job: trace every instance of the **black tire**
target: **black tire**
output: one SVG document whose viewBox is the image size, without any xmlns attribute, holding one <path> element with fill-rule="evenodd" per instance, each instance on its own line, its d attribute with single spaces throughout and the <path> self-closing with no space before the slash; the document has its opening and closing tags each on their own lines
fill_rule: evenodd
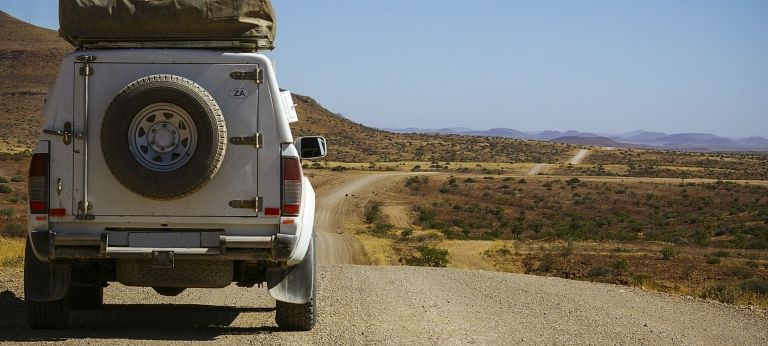
<svg viewBox="0 0 768 346">
<path fill-rule="evenodd" d="M 120 183 L 133 192 L 145 197 L 161 200 L 177 199 L 193 193 L 212 179 L 223 162 L 227 141 L 225 121 L 222 112 L 213 98 L 206 90 L 191 80 L 177 76 L 161 74 L 144 77 L 129 84 L 113 99 L 104 116 L 101 131 L 101 143 L 104 159 L 111 172 Z M 189 121 L 178 122 L 179 129 L 187 129 L 194 125 L 195 137 L 191 148 L 189 143 L 183 145 L 189 152 L 182 155 L 173 154 L 173 160 L 183 160 L 178 167 L 172 166 L 166 171 L 153 167 L 146 157 L 151 157 L 155 151 L 146 152 L 148 145 L 142 146 L 134 142 L 146 132 L 142 129 L 133 134 L 135 124 L 134 119 L 156 105 L 169 105 L 178 109 Z M 173 150 L 183 149 L 181 141 L 177 144 L 174 136 Z M 171 119 L 167 124 L 175 127 L 176 121 Z M 158 150 L 155 160 L 163 161 Z M 169 115 L 169 113 L 158 111 L 161 115 Z"/>
<path fill-rule="evenodd" d="M 186 288 L 180 287 L 152 287 L 157 293 L 163 296 L 177 296 L 183 292 L 184 292 Z"/>
<path fill-rule="evenodd" d="M 103 304 L 103 291 L 104 287 L 100 285 L 76 285 L 74 284 L 70 287 L 69 294 L 72 310 L 95 310 L 100 308 Z"/>
<path fill-rule="evenodd" d="M 67 296 L 63 299 L 44 302 L 37 302 L 30 299 L 25 295 L 27 319 L 30 328 L 37 329 L 58 329 L 67 327 L 70 314 L 70 302 Z M 26 244 L 24 264 L 25 262 L 25 281 L 27 276 L 26 271 L 31 270 L 36 265 L 43 263 L 39 261 L 32 250 L 29 237 Z"/>
<path fill-rule="evenodd" d="M 276 313 L 275 320 L 278 326 L 282 329 L 292 331 L 311 331 L 317 322 L 317 305 L 316 292 L 317 288 L 316 277 L 316 267 L 315 242 L 313 237 L 309 248 L 311 253 L 307 254 L 308 259 L 312 261 L 312 285 L 313 287 L 310 300 L 304 304 L 294 304 L 278 301 L 276 303 Z"/>
</svg>

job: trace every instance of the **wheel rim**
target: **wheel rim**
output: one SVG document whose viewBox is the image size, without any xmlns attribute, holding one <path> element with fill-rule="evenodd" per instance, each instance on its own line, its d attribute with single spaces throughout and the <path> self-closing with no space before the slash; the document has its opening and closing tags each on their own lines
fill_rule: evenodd
<svg viewBox="0 0 768 346">
<path fill-rule="evenodd" d="M 145 168 L 158 172 L 166 172 L 175 170 L 187 163 L 194 153 L 197 141 L 197 133 L 195 125 L 190 115 L 182 108 L 176 105 L 168 103 L 158 103 L 147 106 L 136 114 L 129 129 L 130 150 L 136 160 Z"/>
</svg>

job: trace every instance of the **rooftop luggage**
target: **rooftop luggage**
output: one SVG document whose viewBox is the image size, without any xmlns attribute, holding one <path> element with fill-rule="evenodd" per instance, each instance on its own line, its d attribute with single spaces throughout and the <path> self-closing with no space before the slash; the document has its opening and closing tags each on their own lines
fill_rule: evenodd
<svg viewBox="0 0 768 346">
<path fill-rule="evenodd" d="M 147 47 L 220 48 L 235 48 L 259 50 L 273 49 L 276 29 L 275 20 L 275 13 L 270 0 L 59 0 L 60 35 L 78 48 Z"/>
</svg>

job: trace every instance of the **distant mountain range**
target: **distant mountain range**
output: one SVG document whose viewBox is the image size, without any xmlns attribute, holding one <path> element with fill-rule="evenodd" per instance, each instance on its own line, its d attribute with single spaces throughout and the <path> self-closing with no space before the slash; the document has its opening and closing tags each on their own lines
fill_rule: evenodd
<svg viewBox="0 0 768 346">
<path fill-rule="evenodd" d="M 572 144 L 619 147 L 635 147 L 693 151 L 768 151 L 768 139 L 761 137 L 735 138 L 728 138 L 706 133 L 688 133 L 668 134 L 660 132 L 651 132 L 639 130 L 621 134 L 597 134 L 572 130 L 566 131 L 551 131 L 529 132 L 506 128 L 495 128 L 487 130 L 478 130 L 460 127 L 454 128 L 428 129 L 413 128 L 397 129 L 381 129 L 387 131 L 399 133 L 425 133 L 471 135 L 547 141 Z"/>
</svg>

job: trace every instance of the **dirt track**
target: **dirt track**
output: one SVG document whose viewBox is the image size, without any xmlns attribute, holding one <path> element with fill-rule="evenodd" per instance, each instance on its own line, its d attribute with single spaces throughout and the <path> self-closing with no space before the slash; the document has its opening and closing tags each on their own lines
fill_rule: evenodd
<svg viewBox="0 0 768 346">
<path fill-rule="evenodd" d="M 768 315 L 762 312 L 618 286 L 516 274 L 409 267 L 330 266 L 320 267 L 318 299 L 320 322 L 311 333 L 288 333 L 279 331 L 274 324 L 274 303 L 262 288 L 242 289 L 234 287 L 218 290 L 192 289 L 172 298 L 158 296 L 150 289 L 113 285 L 105 291 L 106 306 L 100 311 L 74 312 L 70 329 L 55 331 L 30 331 L 23 326 L 23 302 L 6 292 L 1 299 L 0 341 L 59 341 L 66 344 L 102 343 L 163 344 L 170 342 L 203 341 L 238 344 L 462 344 L 729 344 L 756 345 L 768 343 Z M 13 280 L 11 289 L 17 296 L 21 294 L 21 280 Z"/>
<path fill-rule="evenodd" d="M 0 342 L 26 341 L 43 342 L 55 341 L 67 344 L 103 343 L 144 344 L 160 344 L 199 341 L 232 344 L 542 344 L 768 344 L 768 312 L 657 293 L 619 286 L 506 273 L 410 267 L 381 267 L 338 265 L 320 265 L 318 283 L 319 323 L 313 331 L 305 333 L 288 333 L 279 331 L 274 322 L 274 302 L 263 288 L 244 289 L 232 286 L 220 290 L 190 289 L 176 297 L 163 297 L 146 288 L 134 288 L 113 284 L 105 290 L 105 305 L 102 310 L 73 312 L 70 329 L 54 331 L 28 330 L 25 325 L 21 269 L 0 270 Z M 339 208 L 338 198 L 383 181 L 381 176 L 370 176 L 322 193 L 318 200 Z M 319 207 L 318 220 L 332 228 L 338 217 L 332 210 Z M 320 253 L 338 250 L 337 236 L 327 237 Z M 345 260 L 344 255 L 323 254 L 325 261 Z"/>
</svg>

